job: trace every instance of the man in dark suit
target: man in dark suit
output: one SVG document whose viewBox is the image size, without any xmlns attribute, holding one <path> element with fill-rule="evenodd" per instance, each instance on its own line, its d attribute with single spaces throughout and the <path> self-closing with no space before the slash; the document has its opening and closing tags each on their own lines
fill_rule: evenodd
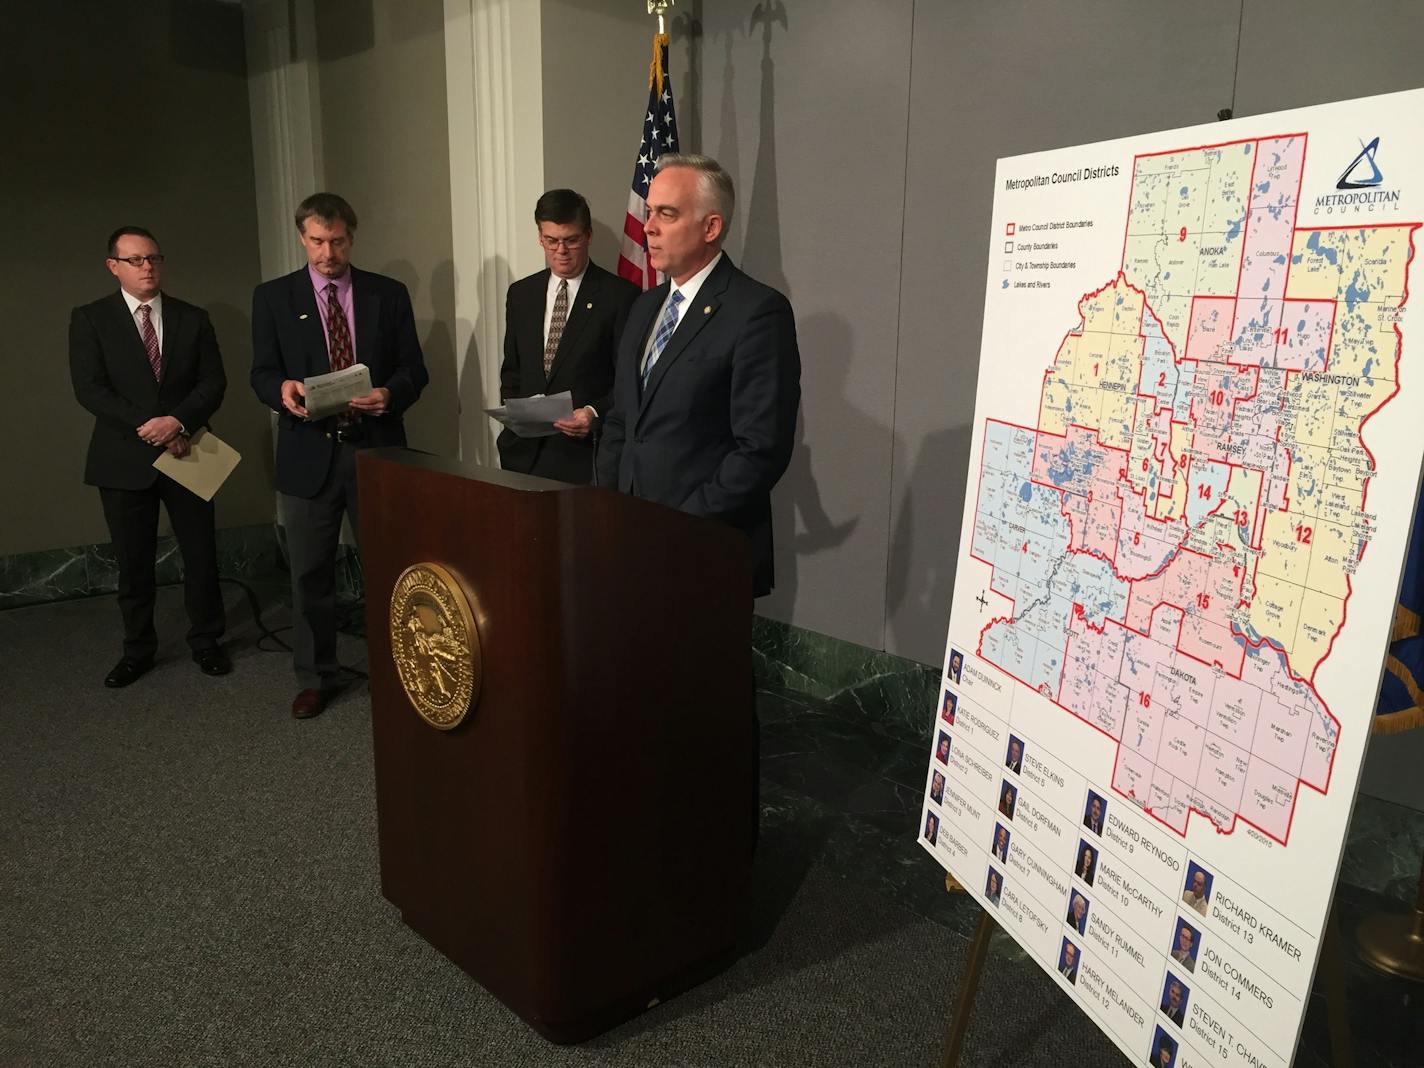
<svg viewBox="0 0 1424 1068">
<path fill-rule="evenodd" d="M 253 298 L 253 363 L 250 382 L 259 399 L 278 413 L 276 482 L 282 501 L 292 578 L 294 667 L 301 688 L 291 706 L 296 719 L 319 715 L 338 686 L 339 666 L 336 657 L 335 561 L 344 514 L 359 537 L 355 452 L 362 447 L 406 445 L 402 414 L 416 402 L 428 379 L 407 289 L 400 281 L 351 267 L 349 257 L 357 226 L 356 215 L 344 198 L 320 192 L 301 202 L 295 220 L 309 262 L 295 273 L 258 285 Z M 304 379 L 359 364 L 367 366 L 373 389 L 351 401 L 345 413 L 317 420 L 307 418 Z"/>
<path fill-rule="evenodd" d="M 152 668 L 158 643 L 153 622 L 158 511 L 160 500 L 167 510 L 184 563 L 185 602 L 190 623 L 187 639 L 194 660 L 206 675 L 227 675 L 232 665 L 218 643 L 226 624 L 218 577 L 213 505 L 156 471 L 152 464 L 163 449 L 180 458 L 188 454 L 190 436 L 205 425 L 221 403 L 227 383 L 215 334 L 207 312 L 161 291 L 163 256 L 153 234 L 140 227 L 122 227 L 110 237 L 106 264 L 121 286 L 117 293 L 73 310 L 69 330 L 70 368 L 76 399 L 96 417 L 85 468 L 85 482 L 98 488 L 120 571 L 118 599 L 124 626 L 123 656 L 103 681 L 110 687 L 125 687 Z"/>
<path fill-rule="evenodd" d="M 590 263 L 591 217 L 586 199 L 572 189 L 553 189 L 539 198 L 534 215 L 547 268 L 512 284 L 507 293 L 504 357 L 501 369 L 501 400 L 572 392 L 573 416 L 554 423 L 559 435 L 524 439 L 505 428 L 497 439 L 502 468 L 571 483 L 587 484 L 593 476 L 592 431 L 610 408 L 617 346 L 629 311 L 639 292 L 633 284 Z"/>
<path fill-rule="evenodd" d="M 606 419 L 598 463 L 601 484 L 696 515 L 718 519 L 742 530 L 750 538 L 754 571 L 752 596 L 768 594 L 774 584 L 770 491 L 785 470 L 792 452 L 800 392 L 800 363 L 792 308 L 783 295 L 741 273 L 721 251 L 735 202 L 731 179 L 716 161 L 702 156 L 662 155 L 646 197 L 649 215 L 645 227 L 650 263 L 669 278 L 635 302 L 620 344 L 612 410 Z"/>
<path fill-rule="evenodd" d="M 1164 991 L 1160 1007 L 1161 1011 L 1179 1027 L 1184 1026 L 1186 996 L 1185 989 L 1180 981 L 1169 973 L 1168 979 Z"/>
</svg>

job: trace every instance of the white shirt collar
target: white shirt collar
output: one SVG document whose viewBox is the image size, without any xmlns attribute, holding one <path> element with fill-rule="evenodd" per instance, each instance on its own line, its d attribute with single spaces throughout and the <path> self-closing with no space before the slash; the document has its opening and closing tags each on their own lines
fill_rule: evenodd
<svg viewBox="0 0 1424 1068">
<path fill-rule="evenodd" d="M 671 284 L 669 291 L 669 299 L 674 289 L 683 295 L 682 308 L 689 306 L 708 277 L 723 257 L 723 253 L 719 250 L 716 256 L 694 275 L 681 285 Z M 679 319 L 681 315 L 680 308 Z"/>
<path fill-rule="evenodd" d="M 139 306 L 146 303 L 151 307 L 151 318 L 161 318 L 162 310 L 162 296 L 161 292 L 156 295 L 148 301 L 142 301 L 135 297 L 126 290 L 121 288 L 121 293 L 128 307 L 132 317 L 136 317 Z"/>
</svg>

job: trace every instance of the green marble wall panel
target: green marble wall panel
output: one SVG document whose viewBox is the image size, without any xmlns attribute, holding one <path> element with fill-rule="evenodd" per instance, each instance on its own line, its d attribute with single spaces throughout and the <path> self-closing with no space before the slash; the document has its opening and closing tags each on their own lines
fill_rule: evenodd
<svg viewBox="0 0 1424 1068">
<path fill-rule="evenodd" d="M 112 545 L 107 543 L 0 556 L 0 609 L 114 592 L 118 582 L 118 568 Z M 218 530 L 217 539 L 220 574 L 226 578 L 252 579 L 270 575 L 278 568 L 279 552 L 274 528 L 269 523 Z M 182 581 L 182 559 L 173 536 L 160 537 L 156 559 L 156 576 L 160 585 Z"/>
<path fill-rule="evenodd" d="M 854 710 L 898 736 L 919 741 L 929 737 L 938 700 L 940 673 L 938 668 L 769 619 L 753 617 L 753 654 L 758 683 L 762 688 L 803 693 Z"/>
</svg>

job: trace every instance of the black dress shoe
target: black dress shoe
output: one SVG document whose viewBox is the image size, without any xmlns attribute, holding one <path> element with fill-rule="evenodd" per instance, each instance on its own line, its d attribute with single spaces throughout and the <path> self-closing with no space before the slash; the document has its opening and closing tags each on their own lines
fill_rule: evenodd
<svg viewBox="0 0 1424 1068">
<path fill-rule="evenodd" d="M 229 674 L 233 668 L 229 657 L 220 647 L 214 646 L 193 651 L 192 658 L 203 673 L 210 676 L 220 676 Z"/>
<path fill-rule="evenodd" d="M 139 659 L 124 657 L 113 667 L 104 680 L 104 685 L 109 688 L 120 688 L 125 687 L 135 681 L 150 670 L 153 666 L 154 662 L 152 658 Z"/>
</svg>

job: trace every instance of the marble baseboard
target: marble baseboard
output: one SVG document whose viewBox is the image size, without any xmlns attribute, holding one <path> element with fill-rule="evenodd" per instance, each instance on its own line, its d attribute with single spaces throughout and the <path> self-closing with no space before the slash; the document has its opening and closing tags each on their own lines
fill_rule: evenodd
<svg viewBox="0 0 1424 1068">
<path fill-rule="evenodd" d="M 939 668 L 769 619 L 753 617 L 753 657 L 759 687 L 802 693 L 854 710 L 898 736 L 927 743 L 937 707 L 940 678 Z"/>
<path fill-rule="evenodd" d="M 0 609 L 115 592 L 118 582 L 118 567 L 112 544 L 107 543 L 0 556 Z M 246 579 L 265 577 L 278 569 L 280 556 L 275 528 L 268 523 L 217 530 L 217 543 L 220 573 L 223 577 Z M 176 583 L 183 578 L 182 558 L 172 535 L 159 538 L 155 572 L 159 584 Z"/>
</svg>

